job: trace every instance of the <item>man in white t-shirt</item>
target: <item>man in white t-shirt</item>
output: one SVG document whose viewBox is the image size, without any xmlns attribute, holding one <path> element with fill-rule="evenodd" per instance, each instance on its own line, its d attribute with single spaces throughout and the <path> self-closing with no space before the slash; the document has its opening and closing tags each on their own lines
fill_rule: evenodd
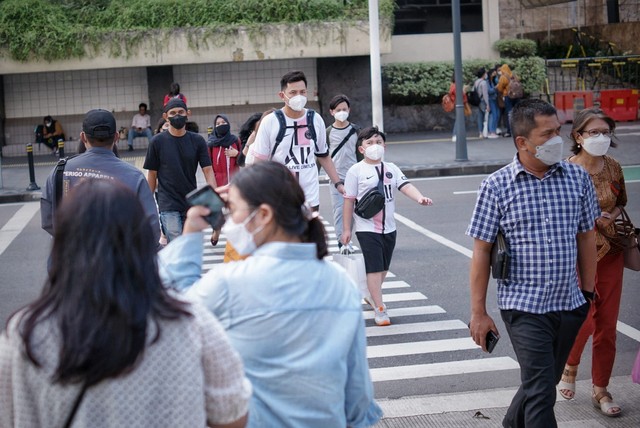
<svg viewBox="0 0 640 428">
<path fill-rule="evenodd" d="M 137 137 L 146 137 L 149 143 L 153 136 L 151 128 L 150 116 L 147 113 L 147 105 L 144 103 L 139 103 L 139 112 L 133 117 L 131 127 L 128 133 L 128 150 L 133 152 L 133 139 Z"/>
<path fill-rule="evenodd" d="M 284 106 L 281 111 L 286 123 L 286 128 L 282 140 L 277 142 L 281 128 L 280 121 L 277 116 L 278 112 L 265 116 L 259 126 L 253 147 L 253 151 L 256 161 L 265 160 L 272 160 L 283 164 L 296 176 L 305 193 L 306 201 L 316 212 L 319 208 L 319 189 L 317 161 L 324 169 L 334 186 L 340 193 L 344 192 L 344 183 L 340 180 L 329 154 L 326 138 L 325 123 L 319 114 L 308 115 L 305 107 L 307 99 L 307 79 L 302 71 L 293 71 L 284 75 L 281 80 L 281 90 L 278 95 L 284 102 Z M 312 124 L 306 123 L 310 116 L 314 118 Z"/>
<path fill-rule="evenodd" d="M 374 308 L 374 322 L 381 327 L 391 323 L 382 299 L 382 284 L 388 272 L 396 240 L 396 226 L 394 217 L 395 207 L 395 195 L 398 190 L 422 206 L 432 205 L 432 200 L 424 196 L 407 178 L 395 164 L 388 162 L 382 162 L 386 138 L 385 134 L 376 127 L 370 127 L 362 130 L 359 135 L 357 146 L 364 159 L 350 168 L 346 174 L 344 198 L 342 244 L 347 245 L 351 238 L 352 222 L 355 218 L 355 230 L 364 258 L 367 277 L 367 287 L 372 299 L 364 298 Z M 385 202 L 381 210 L 370 218 L 364 218 L 353 212 L 357 200 L 361 200 L 368 191 L 377 187 L 381 180 L 383 185 Z"/>
</svg>

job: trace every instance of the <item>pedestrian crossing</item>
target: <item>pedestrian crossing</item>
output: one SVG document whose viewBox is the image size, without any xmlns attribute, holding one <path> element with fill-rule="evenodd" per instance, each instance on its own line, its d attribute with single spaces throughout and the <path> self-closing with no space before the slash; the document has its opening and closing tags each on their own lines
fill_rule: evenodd
<svg viewBox="0 0 640 428">
<path fill-rule="evenodd" d="M 427 379 L 440 376 L 465 375 L 474 373 L 495 372 L 520 369 L 517 363 L 513 358 L 506 356 L 492 356 L 483 352 L 469 336 L 466 321 L 448 318 L 446 310 L 430 301 L 426 295 L 413 288 L 390 271 L 383 285 L 385 303 L 392 322 L 391 326 L 379 327 L 373 323 L 374 314 L 370 307 L 363 303 L 363 317 L 366 323 L 367 353 L 373 383 L 400 381 L 411 379 Z M 204 252 L 203 274 L 223 262 L 226 240 L 223 234 L 216 247 L 212 247 L 209 241 L 210 230 L 203 238 Z M 327 221 L 323 220 L 329 239 L 329 250 L 332 255 L 339 251 L 333 227 Z"/>
</svg>

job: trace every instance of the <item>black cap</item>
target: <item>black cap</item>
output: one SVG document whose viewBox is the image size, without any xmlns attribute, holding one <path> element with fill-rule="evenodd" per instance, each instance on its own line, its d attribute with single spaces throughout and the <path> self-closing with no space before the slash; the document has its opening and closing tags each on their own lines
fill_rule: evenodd
<svg viewBox="0 0 640 428">
<path fill-rule="evenodd" d="M 85 116 L 82 127 L 84 133 L 90 137 L 103 139 L 113 137 L 116 133 L 116 123 L 115 118 L 111 112 L 103 109 L 92 109 Z"/>
<path fill-rule="evenodd" d="M 172 99 L 168 101 L 166 105 L 164 107 L 164 113 L 166 113 L 170 110 L 174 108 L 183 108 L 187 111 L 187 106 L 185 102 L 182 99 L 178 98 L 172 98 Z"/>
</svg>

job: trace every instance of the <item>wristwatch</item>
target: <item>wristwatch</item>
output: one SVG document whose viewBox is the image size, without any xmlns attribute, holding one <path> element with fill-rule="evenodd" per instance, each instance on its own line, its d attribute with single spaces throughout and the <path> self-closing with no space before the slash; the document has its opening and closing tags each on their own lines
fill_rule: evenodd
<svg viewBox="0 0 640 428">
<path fill-rule="evenodd" d="M 338 180 L 335 184 L 334 182 L 334 187 L 337 189 L 339 185 L 344 185 L 344 183 L 341 179 L 339 182 Z"/>
</svg>

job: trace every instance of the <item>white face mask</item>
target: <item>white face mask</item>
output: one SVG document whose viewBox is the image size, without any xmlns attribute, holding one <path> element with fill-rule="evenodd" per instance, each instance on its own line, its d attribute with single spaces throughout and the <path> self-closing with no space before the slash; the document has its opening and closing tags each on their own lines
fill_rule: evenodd
<svg viewBox="0 0 640 428">
<path fill-rule="evenodd" d="M 338 121 L 342 122 L 346 121 L 349 116 L 349 112 L 345 111 L 339 111 L 334 114 L 334 118 Z"/>
<path fill-rule="evenodd" d="M 231 217 L 228 218 L 222 228 L 222 232 L 233 247 L 239 254 L 243 256 L 252 254 L 257 248 L 253 237 L 262 230 L 264 226 L 257 228 L 253 233 L 248 231 L 246 228 L 246 224 L 254 217 L 257 212 L 256 210 L 240 223 L 235 223 Z"/>
<path fill-rule="evenodd" d="M 563 152 L 563 140 L 561 136 L 556 136 L 546 141 L 543 145 L 536 146 L 536 152 L 535 157 L 545 164 L 549 166 L 556 164 L 562 160 Z"/>
<path fill-rule="evenodd" d="M 291 109 L 295 111 L 302 111 L 306 104 L 307 100 L 306 96 L 301 95 L 297 95 L 295 96 L 287 99 L 289 100 L 288 104 Z"/>
<path fill-rule="evenodd" d="M 590 137 L 583 139 L 582 146 L 587 153 L 593 156 L 601 156 L 606 154 L 610 145 L 611 141 L 610 137 L 601 134 L 594 137 Z"/>
<path fill-rule="evenodd" d="M 376 161 L 380 160 L 383 156 L 384 152 L 384 148 L 383 146 L 378 144 L 375 144 L 370 146 L 365 149 L 365 156 L 370 159 Z"/>
</svg>

